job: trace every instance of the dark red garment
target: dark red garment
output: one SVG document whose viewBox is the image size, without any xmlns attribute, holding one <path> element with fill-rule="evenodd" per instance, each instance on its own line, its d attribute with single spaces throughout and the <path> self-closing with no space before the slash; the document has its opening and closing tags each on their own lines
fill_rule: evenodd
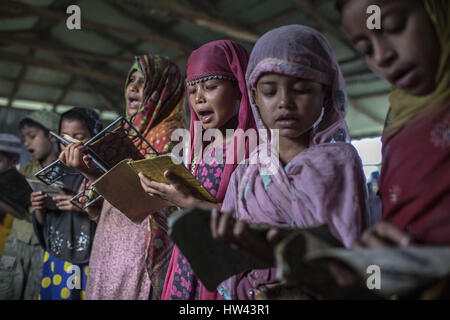
<svg viewBox="0 0 450 320">
<path fill-rule="evenodd" d="M 431 112 L 425 109 L 412 120 L 396 134 L 383 141 L 383 155 L 380 182 L 380 192 L 382 200 L 383 211 L 382 220 L 389 221 L 409 233 L 420 243 L 438 245 L 450 245 L 450 102 L 443 107 Z"/>
</svg>

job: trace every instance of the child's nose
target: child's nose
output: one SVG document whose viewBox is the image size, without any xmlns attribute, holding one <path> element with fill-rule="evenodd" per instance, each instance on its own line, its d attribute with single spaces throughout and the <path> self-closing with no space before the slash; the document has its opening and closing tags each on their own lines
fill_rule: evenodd
<svg viewBox="0 0 450 320">
<path fill-rule="evenodd" d="M 394 49 L 390 44 L 385 41 L 381 42 L 382 41 L 378 42 L 375 48 L 374 59 L 378 66 L 381 67 L 385 67 L 390 65 L 394 60 L 396 56 L 395 50 Z"/>
<path fill-rule="evenodd" d="M 138 82 L 137 84 L 137 82 L 134 82 L 130 83 L 129 87 L 128 87 L 130 91 L 135 92 L 139 92 Z"/>
<path fill-rule="evenodd" d="M 282 90 L 280 94 L 280 99 L 278 105 L 279 108 L 288 108 L 292 106 L 292 102 L 293 100 L 291 94 L 289 94 L 288 90 Z"/>
<path fill-rule="evenodd" d="M 27 149 L 30 144 L 30 141 L 28 139 L 24 139 L 23 144 Z"/>
<path fill-rule="evenodd" d="M 205 100 L 202 90 L 197 90 L 195 97 L 195 103 L 197 104 L 205 102 Z"/>
</svg>

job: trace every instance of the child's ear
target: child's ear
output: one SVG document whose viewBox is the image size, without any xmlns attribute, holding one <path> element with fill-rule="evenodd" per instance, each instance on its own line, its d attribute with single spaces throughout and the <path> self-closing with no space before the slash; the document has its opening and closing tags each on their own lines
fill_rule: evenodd
<svg viewBox="0 0 450 320">
<path fill-rule="evenodd" d="M 17 166 L 19 163 L 19 158 L 14 158 L 11 160 L 11 164 L 13 167 L 17 167 Z"/>
<path fill-rule="evenodd" d="M 58 142 L 55 137 L 49 134 L 48 137 L 49 141 L 53 144 L 57 143 Z"/>
</svg>

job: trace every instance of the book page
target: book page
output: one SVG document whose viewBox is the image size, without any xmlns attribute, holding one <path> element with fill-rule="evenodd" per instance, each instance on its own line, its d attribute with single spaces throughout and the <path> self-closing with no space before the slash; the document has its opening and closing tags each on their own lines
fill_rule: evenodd
<svg viewBox="0 0 450 320">
<path fill-rule="evenodd" d="M 154 181 L 167 184 L 169 183 L 164 176 L 164 171 L 169 170 L 176 176 L 183 181 L 185 186 L 189 188 L 193 193 L 210 202 L 216 203 L 217 201 L 186 168 L 183 164 L 175 164 L 172 160 L 170 155 L 163 155 L 148 159 L 133 161 L 129 164 L 138 172 L 141 172 L 149 178 Z"/>
<path fill-rule="evenodd" d="M 418 247 L 412 246 L 403 248 L 399 247 L 356 249 L 337 248 L 330 246 L 317 246 L 312 250 L 303 251 L 305 240 L 299 233 L 289 236 L 275 248 L 277 269 L 277 277 L 284 282 L 306 289 L 325 299 L 388 299 L 395 295 L 400 296 L 410 294 L 419 289 L 434 282 L 438 279 L 450 274 L 450 247 Z M 356 280 L 353 285 L 344 288 L 339 286 L 329 268 L 329 261 L 336 261 L 353 271 Z M 375 272 L 379 272 L 379 287 L 369 287 L 367 283 Z"/>
<path fill-rule="evenodd" d="M 125 159 L 120 162 L 110 170 L 94 182 L 93 186 L 98 193 L 106 200 L 128 217 L 132 221 L 136 223 L 140 223 L 150 214 L 171 205 L 171 204 L 158 197 L 153 197 L 147 194 L 142 188 L 138 175 L 130 166 L 130 159 Z"/>
<path fill-rule="evenodd" d="M 249 256 L 240 250 L 234 249 L 228 244 L 226 244 L 213 238 L 210 229 L 211 208 L 196 208 L 181 209 L 173 214 L 168 218 L 169 230 L 168 234 L 189 262 L 195 274 L 209 291 L 214 291 L 221 282 L 236 274 L 249 270 L 269 267 L 263 262 Z M 265 230 L 260 231 L 261 238 L 265 236 Z"/>
<path fill-rule="evenodd" d="M 66 194 L 63 189 L 64 189 L 64 185 L 62 183 L 58 182 L 55 183 L 51 185 L 48 185 L 42 182 L 37 180 L 27 179 L 28 184 L 29 184 L 33 191 L 33 192 L 40 191 L 48 196 L 48 198 L 46 204 L 46 208 L 50 210 L 58 210 L 56 203 L 57 203 L 53 198 L 54 196 L 59 195 L 64 195 Z"/>
<path fill-rule="evenodd" d="M 339 261 L 355 271 L 361 281 L 360 285 L 367 291 L 383 298 L 390 298 L 395 295 L 398 296 L 405 296 L 434 283 L 450 274 L 450 247 L 418 246 L 410 246 L 408 247 L 393 247 L 349 250 L 347 249 L 330 249 L 314 252 L 306 256 L 307 263 L 316 263 L 325 259 L 331 259 Z M 370 289 L 367 285 L 367 280 L 373 273 L 375 269 L 379 271 L 379 287 Z"/>
<path fill-rule="evenodd" d="M 102 136 L 93 142 L 89 146 L 96 154 L 96 158 L 100 158 L 100 162 L 106 163 L 109 168 L 111 168 L 123 160 L 129 158 L 135 160 L 143 159 L 144 157 L 139 151 L 136 146 L 131 140 L 122 127 L 117 127 L 112 132 L 100 133 L 96 136 Z"/>
</svg>

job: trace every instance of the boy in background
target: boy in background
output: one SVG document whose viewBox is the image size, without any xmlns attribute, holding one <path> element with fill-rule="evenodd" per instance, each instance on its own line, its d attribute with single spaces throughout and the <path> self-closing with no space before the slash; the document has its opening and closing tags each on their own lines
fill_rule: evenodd
<svg viewBox="0 0 450 320">
<path fill-rule="evenodd" d="M 13 224 L 12 229 L 5 246 L 3 255 L 0 261 L 0 300 L 11 299 L 17 299 L 34 300 L 38 299 L 39 295 L 43 258 L 43 251 L 35 234 L 32 223 L 31 206 L 27 217 L 15 217 Z M 19 123 L 19 127 L 23 144 L 29 153 L 32 159 L 18 170 L 27 178 L 35 179 L 34 174 L 57 159 L 57 150 L 55 142 L 49 133 L 49 130 L 57 130 L 59 117 L 56 113 L 43 110 L 34 112 L 27 116 Z"/>
</svg>

